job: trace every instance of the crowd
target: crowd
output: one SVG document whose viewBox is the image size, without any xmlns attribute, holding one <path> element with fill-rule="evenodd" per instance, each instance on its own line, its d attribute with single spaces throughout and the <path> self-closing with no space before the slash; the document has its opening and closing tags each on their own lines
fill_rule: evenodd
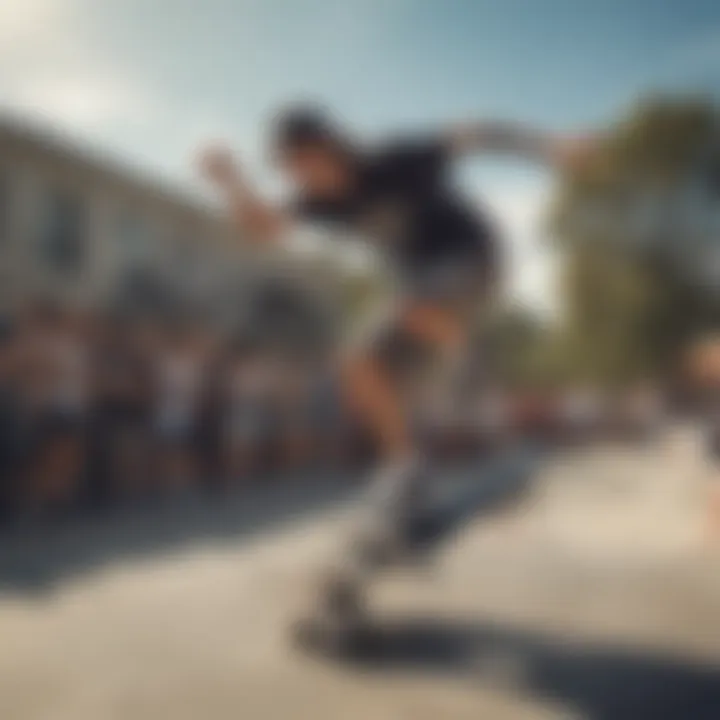
<svg viewBox="0 0 720 720">
<path fill-rule="evenodd" d="M 372 445 L 342 403 L 328 363 L 313 352 L 283 350 L 253 338 L 253 333 L 222 333 L 202 323 L 115 314 L 78 312 L 40 301 L 0 323 L 0 520 L 62 514 L 156 501 L 193 491 L 225 492 L 285 476 L 291 480 L 322 472 L 349 473 L 372 461 Z M 598 398 L 586 393 L 514 395 L 486 388 L 466 396 L 463 408 L 431 393 L 419 406 L 420 428 L 434 453 L 451 455 L 479 449 L 518 432 L 543 432 L 547 438 L 591 436 L 606 424 Z M 633 423 L 647 425 L 659 414 L 647 395 L 640 395 Z"/>
<path fill-rule="evenodd" d="M 0 330 L 0 513 L 5 517 L 51 514 L 158 499 L 191 490 L 226 490 L 295 469 L 333 469 L 363 460 L 363 444 L 336 394 L 329 369 L 308 354 L 280 352 L 255 342 L 248 334 L 222 334 L 197 323 L 74 312 L 39 302 L 2 323 Z"/>
</svg>

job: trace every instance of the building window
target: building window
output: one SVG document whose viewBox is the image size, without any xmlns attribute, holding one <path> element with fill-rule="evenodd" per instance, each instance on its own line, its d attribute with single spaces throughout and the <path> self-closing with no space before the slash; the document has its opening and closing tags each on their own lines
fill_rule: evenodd
<svg viewBox="0 0 720 720">
<path fill-rule="evenodd" d="M 72 193 L 57 191 L 48 193 L 44 210 L 40 241 L 40 252 L 47 265 L 54 270 L 63 273 L 75 273 L 82 270 L 86 257 L 86 220 L 85 209 L 80 199 Z"/>
<path fill-rule="evenodd" d="M 125 265 L 133 267 L 144 264 L 148 259 L 151 243 L 151 231 L 148 223 L 142 215 L 131 210 L 125 209 L 118 216 L 116 237 L 120 256 Z"/>
</svg>

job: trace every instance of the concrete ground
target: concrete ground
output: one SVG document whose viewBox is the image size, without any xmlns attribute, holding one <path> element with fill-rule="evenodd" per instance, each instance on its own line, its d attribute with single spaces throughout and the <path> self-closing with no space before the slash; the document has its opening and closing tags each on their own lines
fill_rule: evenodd
<svg viewBox="0 0 720 720">
<path fill-rule="evenodd" d="M 302 657 L 289 649 L 284 631 L 307 594 L 315 570 L 332 554 L 345 520 L 342 486 L 319 483 L 308 492 L 299 485 L 251 499 L 177 506 L 156 514 L 136 514 L 33 535 L 22 534 L 0 540 L 0 719 L 5 720 L 223 720 L 340 720 L 459 719 L 718 720 L 720 711 L 720 553 L 703 545 L 700 530 L 707 474 L 691 432 L 679 430 L 646 448 L 603 447 L 560 455 L 545 462 L 510 506 L 474 523 L 425 572 L 383 579 L 373 600 L 387 643 L 385 652 L 360 663 L 329 663 Z"/>
</svg>

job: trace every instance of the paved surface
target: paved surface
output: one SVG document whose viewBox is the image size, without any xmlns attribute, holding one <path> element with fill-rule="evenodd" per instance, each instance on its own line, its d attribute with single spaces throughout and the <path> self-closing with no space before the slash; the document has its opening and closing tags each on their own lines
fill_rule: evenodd
<svg viewBox="0 0 720 720">
<path fill-rule="evenodd" d="M 720 554 L 702 547 L 698 531 L 706 471 L 699 462 L 692 438 L 679 431 L 652 448 L 628 450 L 601 448 L 554 459 L 541 470 L 513 507 L 471 526 L 426 575 L 384 579 L 375 599 L 388 643 L 386 653 L 353 666 L 302 659 L 288 650 L 282 631 L 308 591 L 308 578 L 332 551 L 345 519 L 331 492 L 319 490 L 308 500 L 296 489 L 286 501 L 266 500 L 203 510 L 176 508 L 157 519 L 141 518 L 108 521 L 82 530 L 59 530 L 33 540 L 11 539 L 0 545 L 0 719 L 5 720 L 192 720 L 232 718 L 246 720 L 490 719 L 707 720 L 720 718 Z"/>
</svg>

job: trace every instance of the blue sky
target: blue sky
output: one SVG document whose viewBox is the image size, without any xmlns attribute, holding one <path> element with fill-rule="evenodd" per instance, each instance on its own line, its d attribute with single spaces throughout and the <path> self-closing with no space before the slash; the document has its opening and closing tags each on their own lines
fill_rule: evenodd
<svg viewBox="0 0 720 720">
<path fill-rule="evenodd" d="M 41 116 L 83 139 L 180 181 L 189 180 L 188 159 L 192 147 L 206 137 L 224 137 L 234 142 L 251 168 L 260 167 L 263 122 L 276 104 L 308 96 L 328 103 L 361 131 L 372 134 L 406 126 L 421 128 L 476 117 L 507 117 L 565 130 L 584 130 L 614 118 L 640 94 L 657 89 L 697 89 L 720 93 L 720 3 L 709 0 L 265 0 L 0 0 L 0 103 L 14 110 Z M 470 194 L 486 198 L 506 226 L 511 242 L 515 290 L 531 302 L 549 303 L 552 266 L 536 232 L 550 185 L 544 173 L 518 165 L 480 161 L 461 169 Z"/>
</svg>

